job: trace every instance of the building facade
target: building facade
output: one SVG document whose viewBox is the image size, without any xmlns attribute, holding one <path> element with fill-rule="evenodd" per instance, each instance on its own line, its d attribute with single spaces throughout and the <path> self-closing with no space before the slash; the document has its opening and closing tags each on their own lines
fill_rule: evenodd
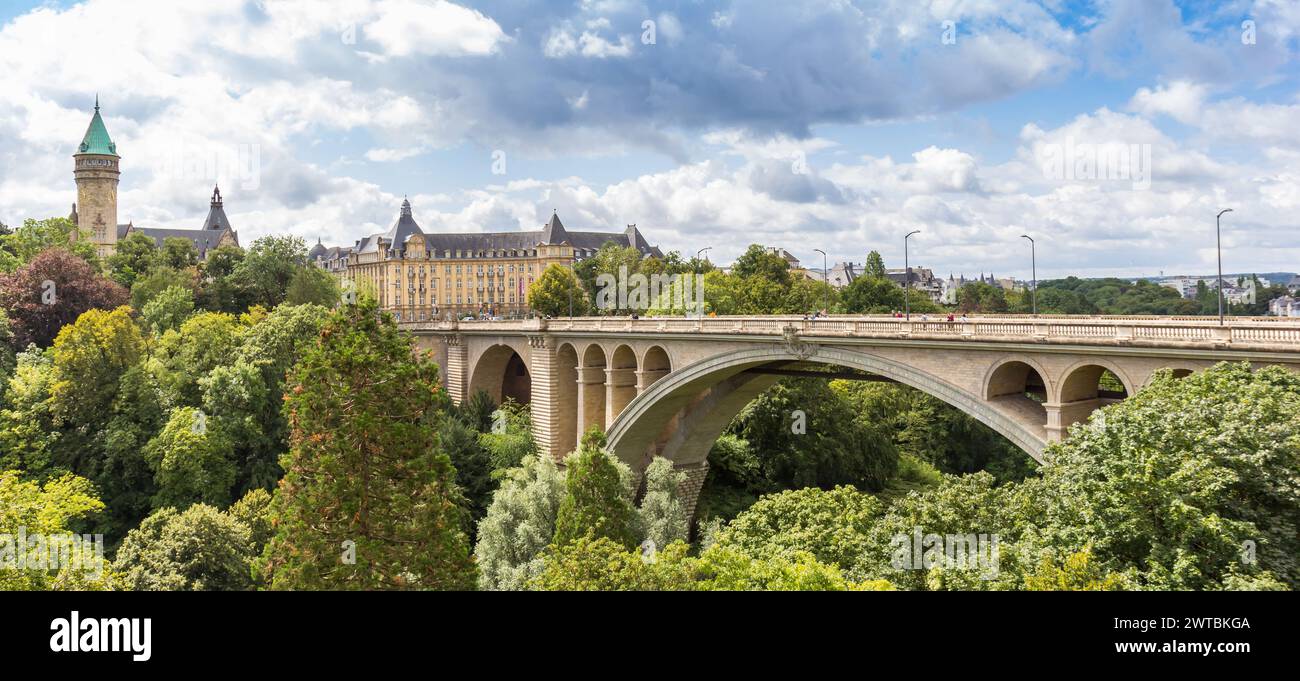
<svg viewBox="0 0 1300 681">
<path fill-rule="evenodd" d="M 551 263 L 569 266 L 594 255 L 608 242 L 637 249 L 643 256 L 663 257 L 659 247 L 649 245 L 634 225 L 628 225 L 624 232 L 567 231 L 556 213 L 539 231 L 476 233 L 447 233 L 425 232 L 415 220 L 409 199 L 403 201 L 397 221 L 388 231 L 367 236 L 350 247 L 327 247 L 318 241 L 308 254 L 312 261 L 344 282 L 344 287 L 373 295 L 383 309 L 389 310 L 401 321 L 424 321 L 476 315 L 517 317 L 529 314 L 528 289 Z"/>
<path fill-rule="evenodd" d="M 114 253 L 119 242 L 135 231 L 151 237 L 160 249 L 167 238 L 185 238 L 193 244 L 200 260 L 205 259 L 209 251 L 223 245 L 238 245 L 237 235 L 226 216 L 219 188 L 214 189 L 207 218 L 201 229 L 173 229 L 136 227 L 131 223 L 119 224 L 117 198 L 121 158 L 101 116 L 97 98 L 91 121 L 74 157 L 74 176 L 77 188 L 77 202 L 73 204 L 69 218 L 83 233 L 87 233 L 99 257 L 107 257 Z"/>
</svg>

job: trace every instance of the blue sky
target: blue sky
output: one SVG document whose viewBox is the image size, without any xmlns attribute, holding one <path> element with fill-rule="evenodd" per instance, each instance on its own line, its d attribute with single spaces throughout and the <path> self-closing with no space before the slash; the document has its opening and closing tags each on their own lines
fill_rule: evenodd
<svg viewBox="0 0 1300 681">
<path fill-rule="evenodd" d="M 918 228 L 913 260 L 938 271 L 1029 275 L 1019 233 L 1036 235 L 1041 276 L 1206 272 L 1213 267 L 1213 213 L 1233 205 L 1225 267 L 1254 271 L 1300 270 L 1300 104 L 1296 55 L 1300 45 L 1300 2 L 1277 0 L 1196 1 L 934 0 L 775 3 L 762 0 L 580 0 L 569 2 L 394 0 L 173 2 L 90 0 L 0 3 L 0 222 L 66 214 L 75 197 L 70 156 L 84 131 L 96 91 L 123 158 L 119 219 L 154 226 L 187 226 L 202 218 L 213 183 L 220 182 L 241 241 L 281 232 L 343 245 L 390 224 L 406 194 L 426 231 L 535 230 L 555 208 L 571 229 L 616 230 L 635 222 L 652 243 L 689 253 L 708 245 L 716 259 L 729 260 L 754 241 L 785 248 L 812 264 L 815 247 L 859 263 L 872 248 L 900 266 L 902 233 Z M 1103 155 L 1123 149 L 1132 175 L 1115 176 L 1088 162 L 1066 177 L 1046 161 L 1071 149 Z"/>
</svg>

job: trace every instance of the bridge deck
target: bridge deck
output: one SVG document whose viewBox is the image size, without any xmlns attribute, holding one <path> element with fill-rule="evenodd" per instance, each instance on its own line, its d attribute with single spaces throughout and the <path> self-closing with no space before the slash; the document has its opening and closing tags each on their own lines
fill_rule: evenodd
<svg viewBox="0 0 1300 681">
<path fill-rule="evenodd" d="M 447 333 L 531 334 L 535 333 L 696 334 L 780 337 L 790 331 L 801 337 L 939 340 L 967 340 L 991 342 L 1065 343 L 1083 345 L 1121 345 L 1165 347 L 1228 348 L 1300 353 L 1300 319 L 1276 318 L 1229 318 L 1222 327 L 1214 317 L 1004 316 L 980 316 L 950 321 L 937 315 L 927 320 L 916 314 L 909 320 L 883 316 L 833 316 L 812 320 L 796 316 L 728 316 L 697 318 L 673 317 L 594 317 L 500 321 L 496 320 L 416 322 L 402 323 L 402 327 L 416 332 Z"/>
</svg>

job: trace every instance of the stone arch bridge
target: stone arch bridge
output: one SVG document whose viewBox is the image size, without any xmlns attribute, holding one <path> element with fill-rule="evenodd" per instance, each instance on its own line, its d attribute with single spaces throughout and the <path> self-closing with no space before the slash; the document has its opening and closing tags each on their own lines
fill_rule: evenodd
<svg viewBox="0 0 1300 681">
<path fill-rule="evenodd" d="M 1215 318 L 982 317 L 953 322 L 866 316 L 807 320 L 796 317 L 657 318 L 582 318 L 551 320 L 431 322 L 404 323 L 422 349 L 433 350 L 452 399 L 458 402 L 481 388 L 499 402 L 508 396 L 530 405 L 535 439 L 542 450 L 558 460 L 574 449 L 580 434 L 593 425 L 606 430 L 612 452 L 639 472 L 656 455 L 667 457 L 688 475 L 684 491 L 691 511 L 707 471 L 707 455 L 714 441 L 742 408 L 782 377 L 832 369 L 830 376 L 897 382 L 931 394 L 993 428 L 1042 463 L 1046 444 L 1066 438 L 1069 428 L 1100 407 L 1137 392 L 1163 367 L 1181 376 L 1224 360 L 1286 365 L 1300 371 L 1300 323 L 1275 319 L 1233 319 L 1221 326 Z"/>
</svg>

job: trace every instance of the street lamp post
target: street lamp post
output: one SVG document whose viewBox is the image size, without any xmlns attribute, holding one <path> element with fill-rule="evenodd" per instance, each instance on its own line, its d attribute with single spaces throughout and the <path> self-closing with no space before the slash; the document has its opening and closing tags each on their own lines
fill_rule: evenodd
<svg viewBox="0 0 1300 681">
<path fill-rule="evenodd" d="M 1218 266 L 1218 306 L 1219 324 L 1224 326 L 1224 299 L 1222 265 L 1221 244 L 1221 232 L 1220 223 L 1222 215 L 1233 210 L 1231 208 L 1220 211 L 1216 217 L 1216 247 Z"/>
<path fill-rule="evenodd" d="M 829 289 L 828 276 L 828 269 L 827 256 L 826 252 L 821 249 L 813 249 L 813 250 L 822 254 L 823 256 L 823 282 Z M 824 293 L 827 298 L 826 302 L 827 304 L 826 308 L 829 314 L 829 293 Z"/>
<path fill-rule="evenodd" d="M 1032 288 L 1032 314 L 1037 317 L 1036 292 L 1036 245 L 1034 239 L 1027 235 L 1022 235 L 1022 238 L 1026 238 L 1031 244 L 1031 266 Z"/>
<path fill-rule="evenodd" d="M 910 322 L 910 264 L 908 252 L 908 240 L 912 236 L 920 232 L 920 230 L 915 230 L 904 236 L 905 260 L 904 276 L 905 290 L 904 300 L 905 306 L 905 318 Z"/>
<path fill-rule="evenodd" d="M 712 246 L 708 246 L 700 249 L 697 251 L 696 260 L 696 264 L 698 264 L 702 254 L 712 249 Z M 698 307 L 697 313 L 702 319 L 703 315 L 703 304 L 701 303 Z M 697 281 L 697 285 L 701 287 L 703 286 L 702 277 Z M 695 274 L 701 274 L 700 272 Z"/>
</svg>

